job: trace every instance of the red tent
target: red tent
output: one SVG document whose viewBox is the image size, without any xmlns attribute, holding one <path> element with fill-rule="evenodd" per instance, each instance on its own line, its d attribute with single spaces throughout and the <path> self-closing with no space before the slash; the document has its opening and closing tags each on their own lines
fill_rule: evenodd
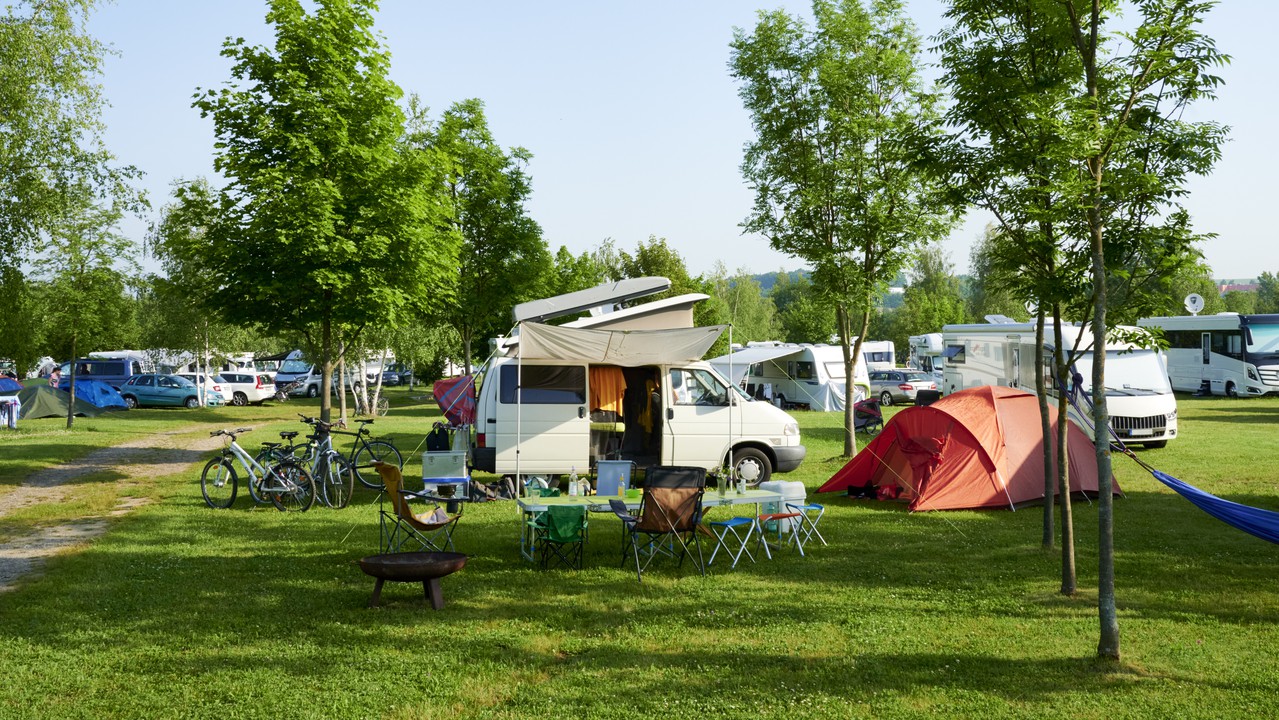
<svg viewBox="0 0 1279 720">
<path fill-rule="evenodd" d="M 895 415 L 880 434 L 821 487 L 818 492 L 897 485 L 902 497 L 910 500 L 910 510 L 928 510 L 1009 507 L 1042 500 L 1044 493 L 1043 444 L 1037 397 L 1029 392 L 998 386 L 981 386 L 953 393 L 928 406 L 907 407 Z M 1068 462 L 1071 492 L 1097 493 L 1099 487 L 1093 443 L 1073 421 L 1068 428 Z M 1056 407 L 1049 408 L 1054 434 L 1056 430 Z"/>
</svg>

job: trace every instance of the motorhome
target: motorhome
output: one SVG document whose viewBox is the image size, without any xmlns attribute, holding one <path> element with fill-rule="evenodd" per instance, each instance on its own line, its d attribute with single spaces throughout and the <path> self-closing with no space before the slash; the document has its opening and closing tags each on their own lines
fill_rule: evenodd
<svg viewBox="0 0 1279 720">
<path fill-rule="evenodd" d="M 1252 315 L 1232 313 L 1220 313 L 1215 315 L 1143 318 L 1138 321 L 1140 327 L 1161 329 L 1168 343 L 1166 354 L 1170 381 L 1174 390 L 1189 392 L 1206 391 L 1216 395 L 1255 397 L 1279 392 L 1279 314 Z"/>
<path fill-rule="evenodd" d="M 287 355 L 277 370 L 275 376 L 276 389 L 282 389 L 296 382 L 296 386 L 291 390 L 290 395 L 302 395 L 313 398 L 319 396 L 322 382 L 321 369 L 304 358 L 300 350 L 294 350 Z"/>
<path fill-rule="evenodd" d="M 710 360 L 711 365 L 744 389 L 751 397 L 772 402 L 782 409 L 806 409 L 826 411 L 840 411 L 844 408 L 846 375 L 842 348 L 836 345 L 814 344 L 792 344 L 767 341 L 748 343 L 744 349 Z M 863 355 L 854 365 L 855 400 L 869 397 L 870 385 L 867 364 Z"/>
<path fill-rule="evenodd" d="M 652 318 L 641 313 L 614 314 L 608 328 L 556 327 L 536 321 L 583 312 L 590 308 L 659 292 L 670 285 L 664 278 L 638 278 L 519 306 L 514 310 L 515 332 L 493 343 L 497 350 L 480 371 L 471 465 L 478 470 L 503 475 L 563 475 L 587 472 L 599 460 L 631 461 L 641 468 L 657 465 L 699 466 L 711 470 L 731 464 L 748 482 L 761 482 L 799 467 L 806 454 L 794 419 L 772 404 L 755 402 L 701 359 L 724 330 L 724 326 L 632 329 L 627 322 L 651 325 Z"/>
<path fill-rule="evenodd" d="M 1163 353 L 1151 347 L 1118 341 L 1108 341 L 1105 350 L 1106 395 L 1112 432 L 1125 443 L 1161 447 L 1177 436 L 1177 409 Z M 1035 392 L 1035 323 L 1009 323 L 946 325 L 942 332 L 944 361 L 942 395 L 977 386 L 1000 385 Z M 1066 341 L 1083 350 L 1076 357 L 1074 367 L 1081 395 L 1091 397 L 1092 364 L 1094 360 L 1092 328 L 1067 322 L 1063 327 Z M 1055 343 L 1047 339 L 1044 344 L 1046 368 L 1045 376 L 1050 384 L 1049 394 L 1056 396 L 1053 356 Z M 1071 418 L 1087 431 L 1091 426 L 1091 418 L 1072 409 Z M 1128 332 L 1141 332 L 1137 327 L 1124 327 Z"/>
<path fill-rule="evenodd" d="M 921 335 L 912 336 L 908 337 L 909 351 L 907 361 L 907 367 L 931 374 L 940 385 L 943 379 L 943 370 L 945 363 L 943 355 L 944 346 L 941 333 L 929 333 Z"/>
</svg>

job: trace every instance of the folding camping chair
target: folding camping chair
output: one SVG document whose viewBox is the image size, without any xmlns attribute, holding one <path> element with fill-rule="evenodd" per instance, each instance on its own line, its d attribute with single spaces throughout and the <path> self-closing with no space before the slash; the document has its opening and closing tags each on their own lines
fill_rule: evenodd
<svg viewBox="0 0 1279 720">
<path fill-rule="evenodd" d="M 448 514 L 436 503 L 431 513 L 414 513 L 409 503 L 409 498 L 424 498 L 424 494 L 404 490 L 401 469 L 392 464 L 379 462 L 374 464 L 375 469 L 381 477 L 385 488 L 379 501 L 380 548 L 383 553 L 401 552 L 404 545 L 409 542 L 423 550 L 440 551 L 453 551 L 452 535 L 462 515 L 462 506 L 456 514 Z M 381 498 L 390 502 L 391 510 L 386 509 Z"/>
<path fill-rule="evenodd" d="M 642 573 L 659 554 L 678 558 L 681 567 L 685 556 L 691 556 L 689 544 L 696 545 L 697 558 L 693 561 L 702 575 L 706 574 L 699 530 L 706 471 L 699 467 L 654 466 L 647 469 L 639 513 L 630 527 L 630 538 L 638 579 L 642 583 Z"/>
<path fill-rule="evenodd" d="M 542 568 L 547 569 L 552 558 L 559 564 L 574 569 L 581 569 L 584 546 L 587 538 L 588 524 L 586 507 L 578 505 L 551 505 L 545 511 L 538 513 L 529 520 L 535 555 L 539 557 Z"/>
</svg>

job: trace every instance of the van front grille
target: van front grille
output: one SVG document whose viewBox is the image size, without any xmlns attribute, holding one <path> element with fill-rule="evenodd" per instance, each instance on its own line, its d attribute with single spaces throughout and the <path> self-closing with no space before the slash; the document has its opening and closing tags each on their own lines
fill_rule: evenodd
<svg viewBox="0 0 1279 720">
<path fill-rule="evenodd" d="M 1111 427 L 1117 432 L 1139 429 L 1146 429 L 1155 430 L 1157 435 L 1162 433 L 1166 426 L 1166 419 L 1164 415 L 1157 415 L 1144 417 L 1110 416 Z"/>
</svg>

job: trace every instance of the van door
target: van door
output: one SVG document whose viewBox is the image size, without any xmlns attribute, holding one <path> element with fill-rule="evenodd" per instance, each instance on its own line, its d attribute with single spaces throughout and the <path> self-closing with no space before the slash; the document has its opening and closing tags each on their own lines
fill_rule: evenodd
<svg viewBox="0 0 1279 720">
<path fill-rule="evenodd" d="M 703 368 L 672 368 L 668 374 L 664 399 L 667 403 L 665 432 L 662 450 L 663 463 L 671 465 L 696 466 L 712 469 L 721 465 L 728 450 L 728 440 L 732 432 L 732 423 L 741 423 L 734 416 L 734 407 L 729 404 L 730 391 L 713 373 Z"/>
<path fill-rule="evenodd" d="M 587 370 L 585 365 L 561 365 L 506 363 L 498 368 L 498 390 L 494 444 L 498 473 L 514 473 L 517 463 L 520 474 L 566 473 L 573 469 L 583 476 L 589 472 L 590 420 L 587 411 Z"/>
</svg>

